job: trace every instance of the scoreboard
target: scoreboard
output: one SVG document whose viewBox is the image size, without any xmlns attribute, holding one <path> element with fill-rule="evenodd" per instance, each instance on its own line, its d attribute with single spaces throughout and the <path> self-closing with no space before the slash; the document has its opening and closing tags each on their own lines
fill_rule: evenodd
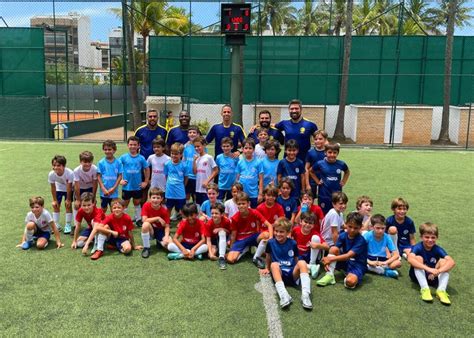
<svg viewBox="0 0 474 338">
<path fill-rule="evenodd" d="M 251 34 L 251 4 L 237 3 L 222 3 L 221 6 L 221 33 L 228 35 L 234 35 Z"/>
</svg>

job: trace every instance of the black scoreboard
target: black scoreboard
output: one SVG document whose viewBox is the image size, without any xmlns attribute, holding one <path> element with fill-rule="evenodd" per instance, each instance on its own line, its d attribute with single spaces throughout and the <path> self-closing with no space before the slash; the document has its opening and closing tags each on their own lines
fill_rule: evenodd
<svg viewBox="0 0 474 338">
<path fill-rule="evenodd" d="M 221 33 L 227 35 L 231 34 L 234 35 L 251 34 L 251 4 L 239 3 L 222 3 L 221 6 Z"/>
</svg>

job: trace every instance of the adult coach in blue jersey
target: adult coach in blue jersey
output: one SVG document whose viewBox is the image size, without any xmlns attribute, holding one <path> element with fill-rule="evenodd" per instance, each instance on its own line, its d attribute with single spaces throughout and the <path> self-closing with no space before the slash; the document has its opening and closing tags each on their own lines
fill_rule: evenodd
<svg viewBox="0 0 474 338">
<path fill-rule="evenodd" d="M 244 139 L 245 138 L 245 134 L 241 125 L 232 122 L 232 109 L 230 105 L 224 105 L 221 111 L 222 123 L 217 124 L 213 125 L 206 136 L 206 142 L 209 143 L 215 140 L 215 157 L 216 157 L 223 152 L 221 148 L 221 142 L 224 137 L 230 137 L 233 142 L 233 146 L 232 152 L 234 153 L 234 157 L 240 155 L 240 152 L 237 150 Z"/>
<path fill-rule="evenodd" d="M 180 143 L 184 145 L 188 142 L 188 129 L 190 125 L 190 121 L 191 119 L 190 114 L 187 110 L 182 110 L 179 115 L 179 125 L 171 128 L 168 133 L 166 140 L 166 144 L 168 148 L 174 143 Z"/>
<path fill-rule="evenodd" d="M 311 147 L 311 138 L 318 129 L 317 125 L 315 123 L 303 118 L 301 101 L 297 99 L 292 99 L 289 104 L 289 109 L 290 119 L 288 120 L 281 121 L 274 126 L 283 133 L 285 137 L 285 142 L 291 139 L 296 140 L 299 146 L 298 158 L 305 162 L 306 155 Z"/>
<path fill-rule="evenodd" d="M 144 156 L 146 160 L 147 158 L 154 153 L 153 151 L 152 142 L 155 138 L 159 138 L 166 139 L 167 135 L 166 129 L 162 126 L 158 124 L 158 112 L 154 109 L 150 109 L 147 113 L 147 123 L 136 130 L 135 135 L 139 138 L 140 142 L 140 154 Z"/>
<path fill-rule="evenodd" d="M 284 144 L 284 137 L 282 133 L 277 129 L 271 125 L 271 121 L 272 117 L 270 111 L 266 110 L 259 111 L 259 125 L 254 126 L 251 128 L 248 136 L 253 138 L 257 144 L 259 143 L 258 136 L 258 129 L 263 128 L 268 129 L 269 139 L 273 139 L 277 140 L 280 144 Z"/>
</svg>

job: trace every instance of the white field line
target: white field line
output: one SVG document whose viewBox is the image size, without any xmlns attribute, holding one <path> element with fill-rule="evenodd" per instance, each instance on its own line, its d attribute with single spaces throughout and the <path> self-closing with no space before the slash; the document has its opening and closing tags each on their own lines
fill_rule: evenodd
<svg viewBox="0 0 474 338">
<path fill-rule="evenodd" d="M 3 148 L 5 149 L 0 149 L 0 152 L 15 149 L 13 148 Z"/>
<path fill-rule="evenodd" d="M 269 334 L 267 335 L 271 338 L 279 338 L 283 337 L 282 327 L 279 314 L 278 306 L 275 295 L 276 293 L 275 289 L 273 285 L 272 280 L 269 276 L 260 276 L 260 282 L 255 284 L 255 288 L 258 292 L 262 293 L 263 298 L 263 302 L 266 314 L 267 319 L 267 323 Z"/>
</svg>

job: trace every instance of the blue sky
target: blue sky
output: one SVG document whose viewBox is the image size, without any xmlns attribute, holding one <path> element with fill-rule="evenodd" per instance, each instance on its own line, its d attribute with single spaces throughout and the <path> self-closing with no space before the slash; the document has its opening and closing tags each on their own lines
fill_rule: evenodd
<svg viewBox="0 0 474 338">
<path fill-rule="evenodd" d="M 109 10 L 111 8 L 116 8 L 121 6 L 120 2 L 104 2 L 100 1 L 86 2 L 56 1 L 55 3 L 56 15 L 62 15 L 72 11 L 89 16 L 91 20 L 91 39 L 106 41 L 109 31 L 113 28 L 121 25 L 121 20 L 115 17 Z M 23 2 L 4 1 L 0 0 L 0 14 L 10 27 L 28 27 L 30 17 L 37 15 L 52 15 L 53 11 L 53 1 L 47 1 Z M 191 6 L 193 14 L 193 20 L 200 25 L 205 26 L 214 23 L 219 20 L 219 1 L 192 1 Z M 474 36 L 474 27 L 467 27 L 463 29 L 457 29 L 455 33 L 458 35 L 469 35 Z M 174 5 L 184 7 L 189 11 L 190 2 L 186 2 L 168 1 Z M 469 6 L 474 8 L 474 1 L 469 1 Z M 0 27 L 4 27 L 3 23 L 0 19 Z"/>
</svg>

